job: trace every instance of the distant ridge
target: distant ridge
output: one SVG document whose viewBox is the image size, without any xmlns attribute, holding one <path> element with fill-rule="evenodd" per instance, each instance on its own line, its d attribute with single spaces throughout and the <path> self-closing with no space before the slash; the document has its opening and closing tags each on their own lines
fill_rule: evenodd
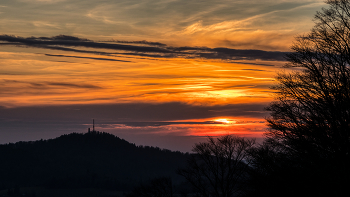
<svg viewBox="0 0 350 197">
<path fill-rule="evenodd" d="M 54 139 L 12 143 L 0 145 L 0 153 L 1 157 L 0 164 L 0 191 L 18 185 L 21 187 L 36 186 L 44 186 L 50 188 L 99 188 L 121 190 L 130 190 L 133 186 L 141 181 L 146 181 L 152 178 L 159 177 L 171 177 L 174 183 L 183 179 L 175 173 L 177 168 L 185 165 L 188 154 L 181 153 L 155 147 L 143 146 L 137 146 L 111 134 L 103 132 L 93 131 L 86 133 L 74 133 L 63 135 Z"/>
</svg>

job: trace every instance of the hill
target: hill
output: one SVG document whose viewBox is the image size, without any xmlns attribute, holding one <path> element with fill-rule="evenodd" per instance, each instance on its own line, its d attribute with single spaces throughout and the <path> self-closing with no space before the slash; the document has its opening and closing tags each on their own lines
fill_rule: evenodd
<svg viewBox="0 0 350 197">
<path fill-rule="evenodd" d="M 0 164 L 0 190 L 17 187 L 41 187 L 61 189 L 69 189 L 90 188 L 107 189 L 123 191 L 128 191 L 140 182 L 149 180 L 158 177 L 170 177 L 174 183 L 178 183 L 182 181 L 182 177 L 175 174 L 176 169 L 186 164 L 187 154 L 172 151 L 155 147 L 140 146 L 130 143 L 111 134 L 94 131 L 82 134 L 80 133 L 75 133 L 64 135 L 54 139 L 12 143 L 8 144 L 0 145 L 0 153 L 1 157 Z"/>
</svg>

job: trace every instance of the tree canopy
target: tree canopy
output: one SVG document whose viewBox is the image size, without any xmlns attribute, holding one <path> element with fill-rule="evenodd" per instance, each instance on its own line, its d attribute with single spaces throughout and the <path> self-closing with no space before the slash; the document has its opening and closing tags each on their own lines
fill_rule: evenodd
<svg viewBox="0 0 350 197">
<path fill-rule="evenodd" d="M 315 15 L 315 25 L 309 34 L 297 37 L 296 41 L 292 47 L 293 52 L 287 55 L 288 64 L 285 66 L 289 68 L 295 68 L 295 71 L 287 73 L 279 73 L 276 79 L 278 83 L 275 87 L 277 100 L 271 104 L 268 108 L 271 113 L 271 117 L 267 119 L 270 130 L 266 135 L 280 142 L 286 150 L 296 153 L 305 154 L 309 157 L 316 154 L 321 157 L 330 158 L 344 158 L 349 156 L 350 144 L 350 26 L 350 0 L 328 0 L 329 8 L 324 8 Z"/>
<path fill-rule="evenodd" d="M 269 129 L 266 133 L 267 138 L 264 145 L 252 152 L 254 158 L 255 174 L 255 194 L 263 193 L 267 196 L 291 196 L 342 196 L 350 182 L 349 178 L 350 152 L 350 0 L 327 0 L 328 6 L 315 14 L 315 25 L 308 34 L 297 37 L 292 47 L 292 52 L 285 56 L 288 62 L 285 66 L 293 71 L 279 73 L 276 78 L 277 85 L 273 87 L 275 91 L 276 100 L 270 104 L 267 110 L 271 111 L 271 116 L 267 118 Z"/>
</svg>

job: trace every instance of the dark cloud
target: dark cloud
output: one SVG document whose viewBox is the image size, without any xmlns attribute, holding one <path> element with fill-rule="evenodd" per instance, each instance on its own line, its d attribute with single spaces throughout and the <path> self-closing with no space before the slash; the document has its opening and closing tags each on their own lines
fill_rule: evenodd
<svg viewBox="0 0 350 197">
<path fill-rule="evenodd" d="M 60 82 L 42 82 L 40 83 L 36 82 L 36 83 L 24 81 L 16 80 L 12 80 L 2 79 L 4 80 L 0 80 L 0 84 L 1 82 L 6 83 L 16 83 L 29 84 L 32 86 L 38 87 L 42 89 L 50 88 L 47 86 L 56 86 L 71 87 L 76 88 L 93 89 L 99 89 L 103 88 L 95 85 L 83 83 L 81 84 L 74 83 Z"/>
<path fill-rule="evenodd" d="M 51 82 L 47 83 L 47 85 L 58 86 L 70 87 L 79 88 L 94 89 L 100 89 L 101 87 L 89 84 L 77 84 L 69 83 L 65 83 L 59 82 L 61 83 L 55 82 Z"/>
<path fill-rule="evenodd" d="M 225 48 L 214 48 L 213 51 L 217 52 L 217 54 L 220 54 L 225 57 L 226 56 L 228 60 L 230 56 L 231 57 L 242 57 L 243 59 L 247 59 L 251 60 L 256 59 L 264 60 L 277 61 L 285 61 L 284 55 L 285 57 L 286 53 L 284 52 L 272 51 L 252 50 L 240 50 Z"/>
<path fill-rule="evenodd" d="M 220 124 L 224 125 L 226 124 L 230 124 L 232 123 L 228 123 L 216 121 L 201 121 L 203 122 L 197 121 L 192 122 L 190 121 L 178 121 L 176 122 L 118 122 L 113 124 L 117 124 L 125 126 L 140 127 L 145 127 L 150 126 L 155 127 L 159 126 L 176 125 L 216 125 Z M 236 123 L 240 124 L 255 123 L 267 123 L 264 121 L 238 121 L 234 123 Z M 265 112 L 255 111 L 253 112 L 258 113 L 263 113 Z"/>
<path fill-rule="evenodd" d="M 272 72 L 270 71 L 259 69 L 241 69 L 241 70 L 254 71 L 259 71 L 268 72 Z"/>
<path fill-rule="evenodd" d="M 80 38 L 72 36 L 64 35 L 57 35 L 59 36 L 47 37 L 41 37 L 35 38 L 37 37 L 30 37 L 26 39 L 30 39 L 37 40 L 35 39 L 48 40 L 57 40 L 70 41 L 68 40 L 73 41 L 92 41 L 84 38 Z"/>
<path fill-rule="evenodd" d="M 116 41 L 112 40 L 114 41 L 103 41 L 106 42 L 112 42 L 121 43 L 136 44 L 144 44 L 149 45 L 162 46 L 164 47 L 168 45 L 162 43 L 156 42 L 151 42 L 143 40 L 144 41 L 122 41 L 118 40 Z"/>
<path fill-rule="evenodd" d="M 248 117 L 256 117 L 260 118 L 267 113 L 263 110 L 266 104 L 241 104 L 202 106 L 174 102 L 172 103 L 163 103 L 159 104 L 145 103 L 104 104 L 78 105 L 43 106 L 37 106 L 10 108 L 0 107 L 0 119 L 4 120 L 19 119 L 25 121 L 76 121 L 80 123 L 89 122 L 91 118 L 99 119 L 105 123 L 119 123 L 126 124 L 126 122 L 164 122 L 193 119 L 199 119 L 223 116 Z M 208 124 L 211 122 L 203 123 L 204 124 Z"/>
<path fill-rule="evenodd" d="M 122 50 L 140 52 L 146 52 L 169 53 L 173 52 L 166 49 L 156 47 L 138 46 L 130 45 L 114 44 L 99 42 L 94 42 L 89 40 L 81 39 L 75 38 L 77 39 L 69 39 L 65 40 L 64 37 L 66 36 L 61 36 L 61 39 L 56 39 L 56 36 L 51 38 L 45 37 L 44 39 L 33 37 L 26 38 L 14 36 L 6 35 L 0 35 L 0 41 L 3 41 L 16 44 L 16 43 L 34 47 L 46 46 L 50 46 L 59 45 L 57 46 L 83 47 L 99 49 L 107 49 Z M 67 36 L 70 37 L 72 36 Z"/>
<path fill-rule="evenodd" d="M 44 54 L 47 56 L 62 57 L 76 58 L 85 59 L 101 60 L 110 61 L 126 62 L 132 62 L 130 61 L 120 60 L 116 59 L 106 58 L 99 58 L 91 57 L 77 56 L 61 55 L 48 54 Z"/>
<path fill-rule="evenodd" d="M 184 121 L 170 122 L 164 121 L 162 122 L 115 122 L 112 124 L 119 124 L 124 126 L 141 127 L 146 127 L 150 126 L 154 127 L 172 125 L 202 125 L 219 124 L 226 124 L 222 122 L 210 121 L 201 121 L 203 122 L 197 121 L 192 122 L 190 121 Z"/>
<path fill-rule="evenodd" d="M 193 58 L 216 59 L 229 61 L 242 60 L 255 60 L 278 61 L 284 61 L 285 52 L 273 51 L 251 50 L 242 50 L 226 48 L 189 47 L 171 47 L 161 43 L 144 41 L 115 41 L 95 42 L 84 38 L 80 38 L 72 36 L 62 35 L 51 37 L 30 37 L 26 38 L 7 35 L 0 35 L 0 40 L 2 45 L 7 45 L 11 44 L 17 46 L 21 46 L 52 49 L 55 50 L 67 51 L 85 53 L 92 53 L 102 55 L 114 55 L 119 54 L 127 56 L 132 55 L 159 58 L 178 57 L 189 58 Z M 74 47 L 83 47 L 89 49 L 94 49 L 94 51 L 88 50 L 77 49 Z M 118 61 L 113 59 L 97 58 L 101 60 Z M 72 57 L 85 58 L 86 57 L 74 56 L 70 56 Z M 109 50 L 108 52 L 102 50 Z"/>
</svg>

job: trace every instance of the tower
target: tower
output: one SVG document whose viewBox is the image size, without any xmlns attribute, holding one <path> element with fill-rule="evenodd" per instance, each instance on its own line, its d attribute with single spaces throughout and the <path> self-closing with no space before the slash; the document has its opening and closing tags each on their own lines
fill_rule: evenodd
<svg viewBox="0 0 350 197">
<path fill-rule="evenodd" d="M 93 120 L 93 128 L 91 132 L 90 127 L 88 129 L 88 133 L 93 132 L 95 132 L 95 128 L 94 119 Z"/>
</svg>

